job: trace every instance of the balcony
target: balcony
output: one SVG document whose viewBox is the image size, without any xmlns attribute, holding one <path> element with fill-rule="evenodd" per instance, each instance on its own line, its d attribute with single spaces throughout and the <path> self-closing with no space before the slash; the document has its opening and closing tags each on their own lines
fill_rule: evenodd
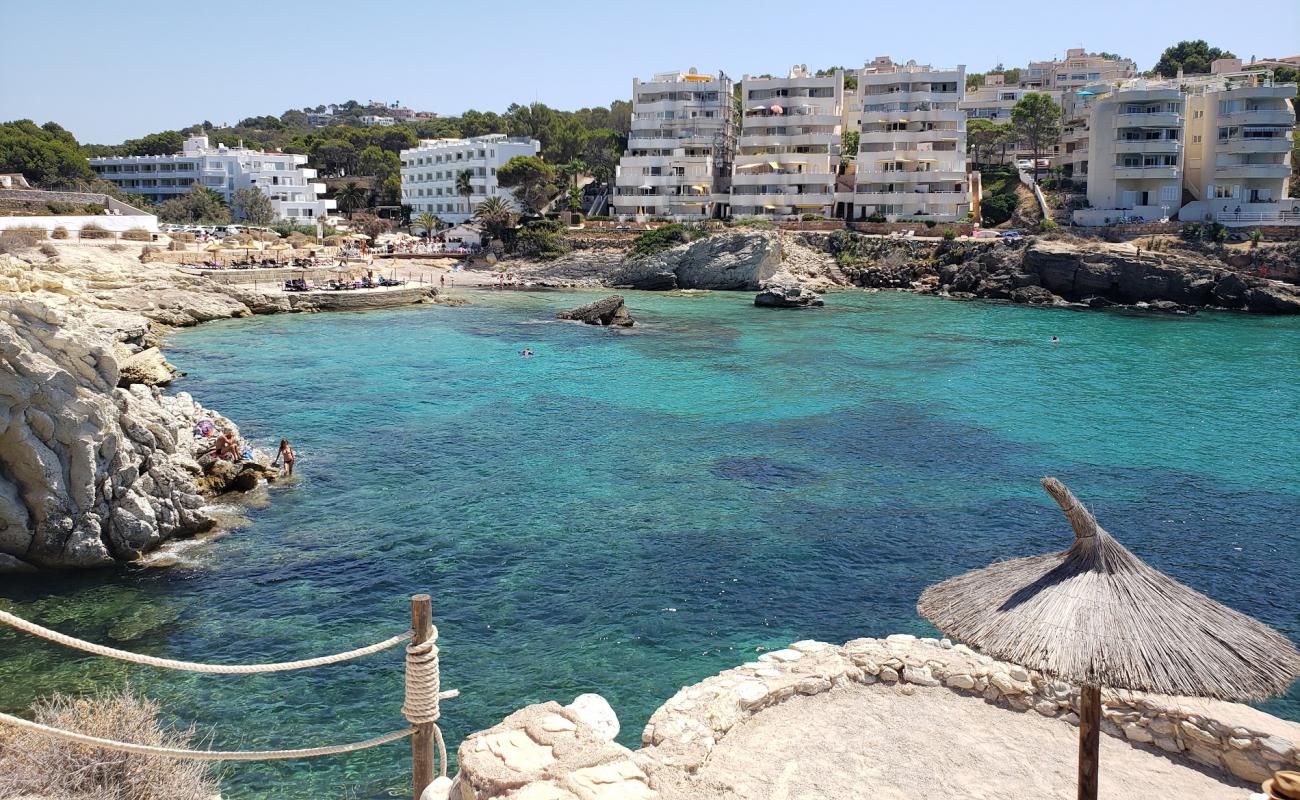
<svg viewBox="0 0 1300 800">
<path fill-rule="evenodd" d="M 817 208 L 829 205 L 835 200 L 833 192 L 810 193 L 790 193 L 738 194 L 733 192 L 731 196 L 731 202 L 736 205 L 763 207 L 773 207 L 788 206 L 806 208 Z"/>
<path fill-rule="evenodd" d="M 1181 128 L 1183 121 L 1182 115 L 1176 112 L 1147 112 L 1145 113 L 1118 113 L 1115 118 L 1115 127 L 1120 128 L 1140 127 Z"/>
<path fill-rule="evenodd" d="M 1164 179 L 1176 179 L 1180 177 L 1180 168 L 1176 166 L 1159 166 L 1127 167 L 1117 166 L 1114 170 L 1114 179 L 1136 179 L 1141 180 Z"/>
<path fill-rule="evenodd" d="M 946 205 L 967 202 L 967 192 L 941 191 L 918 192 L 912 191 L 896 191 L 890 192 L 858 191 L 853 194 L 853 201 L 860 204 L 881 205 L 897 205 L 906 208 L 916 208 L 941 204 Z"/>
<path fill-rule="evenodd" d="M 798 146 L 831 145 L 839 145 L 842 140 L 840 133 L 812 133 L 765 135 L 758 135 L 745 132 L 741 135 L 740 146 L 746 147 L 779 146 L 794 147 Z"/>
<path fill-rule="evenodd" d="M 1179 153 L 1182 148 L 1182 142 L 1178 140 L 1165 139 L 1151 140 L 1140 140 L 1116 139 L 1115 151 L 1122 154 L 1167 153 Z"/>
<path fill-rule="evenodd" d="M 1235 137 L 1225 140 L 1219 140 L 1215 149 L 1219 152 L 1232 154 L 1273 153 L 1285 153 L 1290 152 L 1292 144 L 1289 134 L 1284 136 L 1264 137 Z"/>
<path fill-rule="evenodd" d="M 1250 178 L 1271 179 L 1285 179 L 1291 175 L 1291 167 L 1287 164 L 1241 164 L 1237 165 L 1214 165 L 1214 174 L 1216 178 L 1233 178 L 1246 179 Z"/>
<path fill-rule="evenodd" d="M 1218 115 L 1218 122 L 1222 125 L 1239 125 L 1243 124 L 1260 125 L 1272 125 L 1290 127 L 1296 125 L 1296 118 L 1293 112 L 1286 110 L 1268 110 L 1263 109 L 1252 111 L 1248 110 Z"/>
</svg>

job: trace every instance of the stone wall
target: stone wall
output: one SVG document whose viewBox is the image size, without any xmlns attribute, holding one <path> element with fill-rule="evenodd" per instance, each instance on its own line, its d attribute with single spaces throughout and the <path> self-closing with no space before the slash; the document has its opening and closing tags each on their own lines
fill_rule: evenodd
<svg viewBox="0 0 1300 800">
<path fill-rule="evenodd" d="M 660 770 L 693 773 L 704 765 L 714 747 L 733 727 L 761 711 L 798 695 L 811 696 L 852 684 L 889 686 L 910 695 L 919 687 L 940 687 L 1023 713 L 1032 713 L 1078 725 L 1079 687 L 1013 664 L 998 661 L 950 641 L 899 634 L 880 639 L 861 638 L 840 646 L 804 640 L 682 689 L 654 713 L 642 733 L 642 748 L 633 754 L 610 741 L 618 724 L 604 726 L 605 740 L 585 720 L 553 703 L 525 708 L 491 730 L 470 736 L 459 749 L 461 774 L 428 792 L 424 800 L 484 800 L 488 798 L 575 800 L 604 797 L 654 798 Z M 1279 769 L 1300 769 L 1300 726 L 1235 703 L 1103 689 L 1103 731 L 1109 735 L 1185 757 L 1248 782 L 1260 782 Z"/>
<path fill-rule="evenodd" d="M 926 226 L 925 222 L 899 222 L 891 223 L 855 222 L 848 224 L 850 229 L 860 233 L 876 235 L 887 235 L 893 233 L 904 233 L 910 230 L 918 237 L 942 237 L 944 230 L 951 229 L 958 236 L 972 236 L 976 226 L 972 223 L 944 222 L 936 221 L 936 225 L 932 228 Z"/>
</svg>

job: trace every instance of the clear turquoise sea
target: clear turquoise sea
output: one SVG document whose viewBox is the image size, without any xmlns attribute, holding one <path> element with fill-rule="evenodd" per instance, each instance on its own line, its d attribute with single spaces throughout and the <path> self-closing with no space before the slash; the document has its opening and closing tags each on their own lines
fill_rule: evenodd
<svg viewBox="0 0 1300 800">
<path fill-rule="evenodd" d="M 651 711 L 682 686 L 797 639 L 931 632 L 913 607 L 925 585 L 989 561 L 1065 548 L 1072 538 L 1067 524 L 1036 482 L 1046 473 L 1061 477 L 1132 551 L 1192 586 L 1300 638 L 1300 320 L 1205 313 L 1191 318 L 1045 310 L 895 294 L 837 293 L 820 312 L 754 309 L 749 295 L 717 293 L 695 298 L 629 293 L 638 327 L 625 333 L 553 321 L 554 311 L 593 299 L 589 293 L 477 294 L 468 308 L 420 307 L 368 314 L 292 315 L 212 323 L 171 335 L 169 357 L 190 376 L 176 385 L 240 422 L 245 433 L 270 449 L 282 434 L 298 449 L 300 480 L 272 490 L 269 505 L 245 511 L 252 523 L 189 554 L 193 566 L 0 582 L 2 604 L 70 633 L 149 653 L 230 662 L 299 658 L 367 643 L 406 629 L 410 593 L 430 591 L 441 636 L 444 684 L 464 693 L 443 707 L 451 745 L 527 703 L 596 691 L 612 701 L 632 746 Z M 363 738 L 400 727 L 401 665 L 397 652 L 307 673 L 249 678 L 159 673 L 89 658 L 0 632 L 0 706 L 17 710 L 39 694 L 129 681 L 163 702 L 170 715 L 210 731 L 215 747 L 290 747 Z M 388 797 L 406 791 L 408 747 L 403 742 L 352 757 L 224 770 L 226 798 Z M 1264 707 L 1300 720 L 1300 691 Z"/>
</svg>

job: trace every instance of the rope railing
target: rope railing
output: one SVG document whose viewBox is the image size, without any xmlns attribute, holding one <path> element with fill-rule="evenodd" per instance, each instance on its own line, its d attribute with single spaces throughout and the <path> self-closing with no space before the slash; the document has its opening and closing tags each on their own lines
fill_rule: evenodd
<svg viewBox="0 0 1300 800">
<path fill-rule="evenodd" d="M 446 744 L 438 724 L 441 700 L 460 696 L 457 690 L 441 691 L 436 629 L 432 624 L 431 600 L 428 595 L 415 595 L 411 601 L 413 629 L 377 643 L 331 655 L 297 661 L 243 665 L 211 664 L 153 657 L 88 642 L 36 624 L 8 612 L 0 611 L 0 623 L 58 644 L 95 655 L 153 667 L 208 674 L 256 674 L 297 670 L 345 662 L 385 650 L 407 641 L 405 652 L 405 694 L 401 712 L 411 726 L 363 741 L 309 748 L 259 751 L 215 751 L 162 747 L 105 739 L 45 725 L 0 712 L 0 723 L 66 741 L 137 755 L 209 761 L 261 761 L 311 758 L 357 752 L 412 736 L 413 797 L 417 799 L 433 779 L 435 765 L 441 777 L 447 774 Z"/>
<path fill-rule="evenodd" d="M 299 670 L 344 662 L 382 651 L 411 639 L 414 632 L 409 630 L 401 634 L 365 647 L 326 656 L 289 662 L 243 665 L 220 665 L 160 658 L 130 652 L 82 640 L 41 626 L 7 612 L 0 611 L 0 621 L 16 629 L 61 645 L 96 655 L 159 668 L 210 674 L 252 674 Z"/>
</svg>

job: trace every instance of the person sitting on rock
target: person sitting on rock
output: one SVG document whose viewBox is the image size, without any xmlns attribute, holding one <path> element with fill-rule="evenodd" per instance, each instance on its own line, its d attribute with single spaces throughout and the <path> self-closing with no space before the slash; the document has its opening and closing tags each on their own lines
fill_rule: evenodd
<svg viewBox="0 0 1300 800">
<path fill-rule="evenodd" d="M 237 463 L 240 459 L 240 456 L 237 439 L 229 429 L 224 429 L 216 440 L 213 453 L 219 458 L 225 458 Z"/>
</svg>

